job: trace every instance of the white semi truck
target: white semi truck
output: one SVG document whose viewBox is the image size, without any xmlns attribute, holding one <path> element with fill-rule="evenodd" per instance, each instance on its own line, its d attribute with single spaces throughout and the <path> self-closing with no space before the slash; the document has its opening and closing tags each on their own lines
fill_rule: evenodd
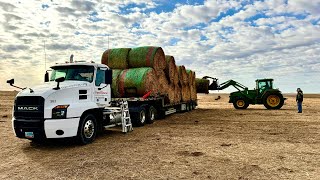
<svg viewBox="0 0 320 180">
<path fill-rule="evenodd" d="M 112 70 L 103 64 L 77 62 L 73 63 L 57 64 L 51 67 L 51 78 L 46 71 L 45 84 L 30 88 L 23 88 L 16 96 L 13 109 L 12 124 L 15 135 L 20 138 L 26 138 L 34 141 L 43 140 L 47 138 L 61 138 L 74 137 L 82 144 L 87 144 L 93 142 L 98 133 L 109 127 L 122 126 L 122 132 L 127 132 L 132 130 L 132 124 L 136 126 L 142 126 L 146 123 L 153 123 L 156 118 L 163 118 L 167 115 L 177 112 L 189 111 L 193 109 L 197 106 L 197 101 L 191 101 L 174 104 L 167 103 L 166 96 L 148 97 L 116 98 L 111 98 Z M 14 79 L 6 81 L 12 86 L 20 88 L 14 85 Z"/>
</svg>

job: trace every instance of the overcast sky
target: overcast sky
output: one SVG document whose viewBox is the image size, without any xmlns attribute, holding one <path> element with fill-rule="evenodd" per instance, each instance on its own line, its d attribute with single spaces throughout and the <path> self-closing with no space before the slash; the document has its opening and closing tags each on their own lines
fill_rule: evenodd
<svg viewBox="0 0 320 180">
<path fill-rule="evenodd" d="M 163 47 L 165 53 L 174 56 L 177 64 L 184 65 L 189 69 L 196 71 L 197 78 L 206 75 L 219 78 L 220 83 L 233 79 L 253 89 L 255 85 L 255 78 L 274 78 L 276 86 L 284 92 L 294 92 L 298 86 L 306 93 L 320 93 L 320 0 L 269 0 L 261 1 L 245 0 L 241 1 L 223 0 L 191 0 L 187 1 L 179 0 L 175 1 L 163 0 L 116 0 L 69 1 L 45 0 L 40 1 L 32 0 L 0 0 L 0 40 L 1 44 L 0 57 L 0 90 L 10 89 L 5 80 L 15 78 L 16 85 L 25 86 L 31 86 L 42 83 L 45 67 L 44 42 L 46 43 L 47 67 L 56 63 L 67 61 L 70 55 L 75 54 L 73 59 L 100 62 L 102 52 L 108 48 L 108 35 L 110 48 L 143 46 L 148 45 Z M 226 92 L 235 90 L 231 88 Z"/>
</svg>

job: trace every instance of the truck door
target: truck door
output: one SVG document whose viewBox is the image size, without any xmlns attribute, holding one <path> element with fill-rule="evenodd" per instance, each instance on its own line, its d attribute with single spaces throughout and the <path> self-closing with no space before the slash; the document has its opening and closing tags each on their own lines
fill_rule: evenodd
<svg viewBox="0 0 320 180">
<path fill-rule="evenodd" d="M 111 98 L 111 86 L 110 84 L 106 84 L 106 74 L 107 68 L 97 68 L 97 73 L 96 73 L 94 97 L 95 103 L 97 103 L 97 105 L 103 107 L 103 106 L 107 106 L 110 104 Z"/>
</svg>

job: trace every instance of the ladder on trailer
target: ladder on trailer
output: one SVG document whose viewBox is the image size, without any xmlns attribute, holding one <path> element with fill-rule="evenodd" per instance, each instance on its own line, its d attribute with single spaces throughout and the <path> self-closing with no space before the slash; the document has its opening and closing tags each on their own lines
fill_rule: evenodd
<svg viewBox="0 0 320 180">
<path fill-rule="evenodd" d="M 132 124 L 129 111 L 128 102 L 126 101 L 118 101 L 115 107 L 109 107 L 105 109 L 104 108 L 103 114 L 104 116 L 108 116 L 112 115 L 113 117 L 117 116 L 117 114 L 121 116 L 121 122 L 116 122 L 116 123 L 104 126 L 105 129 L 108 129 L 113 127 L 120 126 L 122 127 L 121 131 L 125 133 L 126 133 L 133 130 Z"/>
<path fill-rule="evenodd" d="M 126 133 L 133 130 L 132 124 L 129 111 L 128 103 L 127 101 L 123 101 L 121 105 L 122 116 L 121 120 L 122 118 L 122 132 Z"/>
</svg>

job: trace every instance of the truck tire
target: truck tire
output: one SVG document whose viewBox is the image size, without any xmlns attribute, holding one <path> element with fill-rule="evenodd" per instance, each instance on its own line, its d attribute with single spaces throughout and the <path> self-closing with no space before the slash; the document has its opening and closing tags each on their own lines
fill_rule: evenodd
<svg viewBox="0 0 320 180">
<path fill-rule="evenodd" d="M 282 94 L 278 92 L 269 92 L 271 93 L 266 93 L 263 98 L 263 102 L 264 106 L 268 109 L 279 109 L 283 106 L 284 102 L 284 99 Z"/>
<path fill-rule="evenodd" d="M 186 106 L 186 112 L 189 112 L 190 110 L 190 103 L 187 103 Z"/>
<path fill-rule="evenodd" d="M 249 105 L 248 101 L 244 98 L 242 97 L 236 97 L 233 101 L 233 105 L 235 109 L 247 109 L 247 108 Z"/>
<path fill-rule="evenodd" d="M 148 124 L 152 124 L 155 120 L 157 116 L 157 110 L 152 106 L 150 106 L 148 110 L 147 116 L 146 119 L 147 117 L 146 121 Z"/>
<path fill-rule="evenodd" d="M 146 121 L 146 109 L 144 107 L 140 107 L 137 112 L 133 113 L 133 125 L 137 127 L 140 127 L 145 125 Z"/>
<path fill-rule="evenodd" d="M 194 102 L 192 102 L 191 107 L 192 110 L 196 109 L 194 108 L 196 107 Z"/>
<path fill-rule="evenodd" d="M 77 136 L 78 142 L 83 145 L 91 143 L 95 140 L 97 133 L 97 129 L 98 129 L 97 125 L 97 121 L 94 115 L 90 114 L 87 114 L 80 118 L 80 119 Z"/>
</svg>

